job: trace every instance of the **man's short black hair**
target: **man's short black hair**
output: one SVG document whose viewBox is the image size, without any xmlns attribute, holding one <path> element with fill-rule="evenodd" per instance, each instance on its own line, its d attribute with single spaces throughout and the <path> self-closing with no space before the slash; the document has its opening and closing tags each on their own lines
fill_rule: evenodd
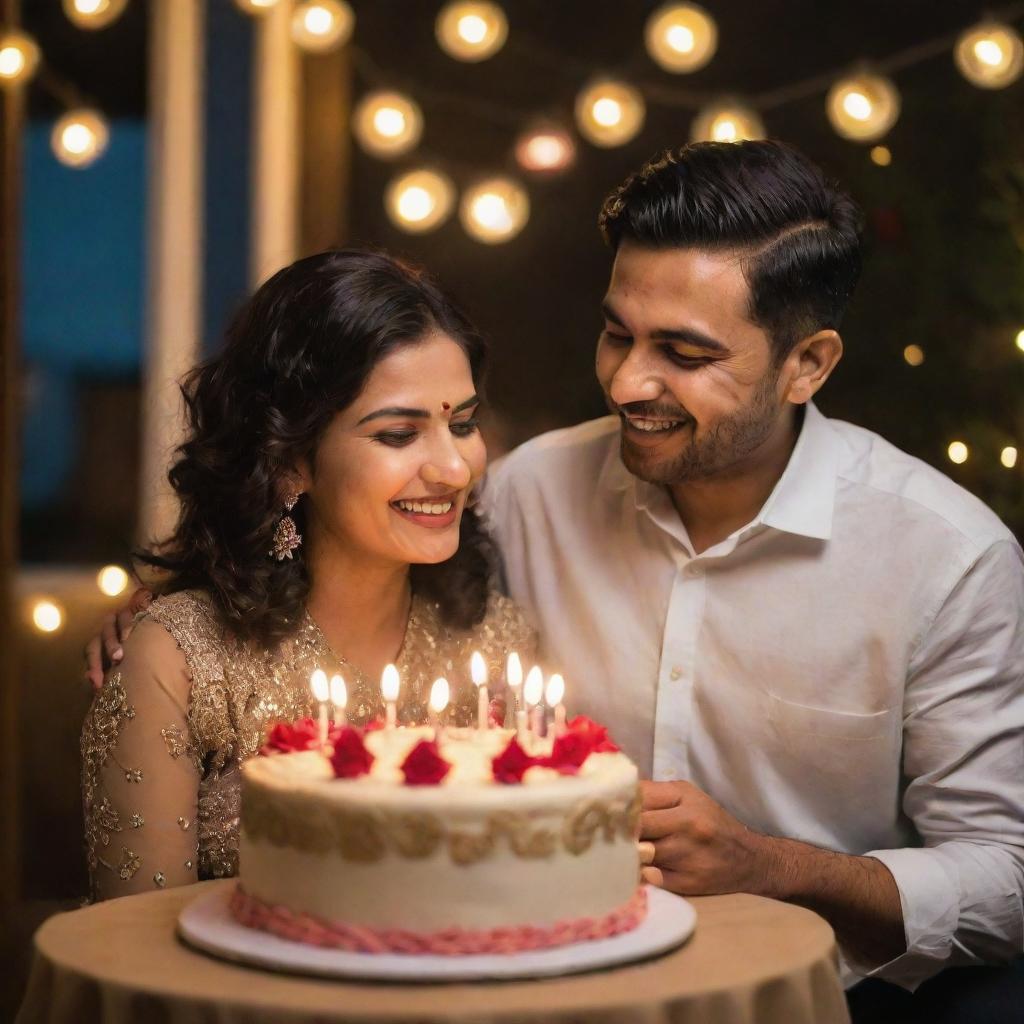
<svg viewBox="0 0 1024 1024">
<path fill-rule="evenodd" d="M 737 251 L 751 292 L 750 319 L 768 332 L 777 362 L 781 362 L 798 341 L 820 329 L 838 328 L 861 269 L 861 212 L 852 199 L 824 177 L 822 170 L 793 148 L 778 141 L 747 141 L 735 143 L 702 142 L 665 152 L 628 177 L 605 201 L 598 222 L 603 235 L 614 251 L 625 239 L 650 248 L 692 248 L 710 251 Z"/>
</svg>

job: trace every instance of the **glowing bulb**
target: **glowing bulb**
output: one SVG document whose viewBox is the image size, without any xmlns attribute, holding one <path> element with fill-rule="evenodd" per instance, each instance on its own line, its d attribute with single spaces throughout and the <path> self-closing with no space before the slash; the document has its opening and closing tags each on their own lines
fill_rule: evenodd
<svg viewBox="0 0 1024 1024">
<path fill-rule="evenodd" d="M 523 671 L 520 657 L 515 651 L 509 654 L 507 661 L 506 676 L 507 682 L 510 687 L 517 687 L 523 684 Z"/>
<path fill-rule="evenodd" d="M 564 696 L 565 688 L 564 678 L 558 673 L 551 675 L 546 688 L 545 697 L 545 703 L 552 708 L 561 703 Z"/>
<path fill-rule="evenodd" d="M 374 92 L 364 97 L 357 106 L 353 115 L 354 132 L 362 148 L 372 155 L 384 158 L 398 157 L 412 149 L 419 141 L 422 131 L 422 115 L 418 106 L 408 96 L 393 92 Z"/>
<path fill-rule="evenodd" d="M 1006 468 L 1011 469 L 1016 466 L 1018 458 L 1018 449 L 1013 446 L 1007 446 L 1002 449 L 1000 459 L 1002 466 Z"/>
<path fill-rule="evenodd" d="M 387 702 L 393 702 L 397 701 L 400 690 L 400 679 L 397 667 L 393 664 L 388 664 L 383 671 L 381 682 L 381 688 L 383 699 Z"/>
<path fill-rule="evenodd" d="M 101 156 L 107 147 L 109 140 L 109 133 L 105 119 L 96 110 L 80 109 L 69 112 L 57 122 L 51 134 L 51 147 L 58 160 L 71 167 L 80 168 L 88 166 Z"/>
<path fill-rule="evenodd" d="M 262 14 L 278 4 L 279 0 L 235 0 L 235 3 L 238 8 L 248 14 Z"/>
<path fill-rule="evenodd" d="M 507 241 L 519 233 L 525 225 L 529 216 L 529 199 L 524 189 L 510 179 L 496 178 L 479 183 L 465 192 L 460 207 L 460 219 L 467 232 L 478 241 L 495 244 Z"/>
<path fill-rule="evenodd" d="M 391 221 L 397 226 L 410 233 L 424 233 L 440 225 L 450 214 L 454 205 L 455 190 L 450 180 L 444 175 L 434 171 L 422 169 L 401 175 L 390 183 L 385 195 L 385 208 Z"/>
<path fill-rule="evenodd" d="M 1016 336 L 1015 342 L 1018 349 L 1024 352 L 1024 329 L 1021 329 Z"/>
<path fill-rule="evenodd" d="M 7 86 L 22 84 L 33 76 L 38 66 L 40 58 L 40 51 L 34 40 L 23 32 L 8 32 L 0 35 L 0 85 Z"/>
<path fill-rule="evenodd" d="M 63 7 L 66 15 L 71 22 L 80 28 L 88 30 L 97 30 L 105 27 L 115 21 L 123 12 L 127 5 L 127 0 L 63 0 Z"/>
<path fill-rule="evenodd" d="M 127 587 L 129 580 L 127 572 L 119 566 L 109 565 L 100 570 L 97 576 L 97 584 L 102 593 L 113 598 L 122 593 Z"/>
<path fill-rule="evenodd" d="M 947 452 L 949 459 L 954 463 L 959 465 L 965 463 L 969 456 L 969 450 L 966 444 L 960 441 L 954 441 L 949 446 Z"/>
<path fill-rule="evenodd" d="M 313 672 L 310 679 L 311 687 L 315 700 L 320 703 L 326 702 L 330 696 L 330 692 L 328 678 L 325 672 L 321 669 L 317 668 Z"/>
<path fill-rule="evenodd" d="M 879 145 L 872 148 L 870 152 L 870 159 L 878 166 L 889 166 L 892 161 L 892 154 L 888 147 Z"/>
<path fill-rule="evenodd" d="M 994 21 L 985 21 L 966 30 L 959 38 L 954 48 L 954 60 L 961 73 L 973 84 L 982 88 L 997 89 L 1006 87 L 1015 81 L 1024 69 L 1024 44 L 1018 31 L 1011 25 Z"/>
<path fill-rule="evenodd" d="M 49 599 L 41 599 L 36 602 L 32 609 L 32 621 L 38 631 L 45 633 L 54 633 L 60 629 L 64 621 L 64 611 L 56 601 Z"/>
<path fill-rule="evenodd" d="M 925 359 L 925 355 L 923 349 L 914 343 L 905 347 L 903 352 L 903 356 L 907 364 L 913 367 L 921 366 Z"/>
<path fill-rule="evenodd" d="M 523 698 L 526 704 L 532 707 L 540 703 L 543 696 L 544 686 L 544 681 L 542 672 L 539 666 L 534 666 L 527 675 L 524 685 L 523 694 Z"/>
<path fill-rule="evenodd" d="M 664 70 L 674 73 L 691 73 L 705 66 L 713 57 L 717 47 L 717 26 L 707 11 L 695 4 L 689 3 L 669 3 L 655 10 L 647 20 L 645 28 L 645 45 L 650 56 Z"/>
<path fill-rule="evenodd" d="M 450 687 L 447 679 L 442 677 L 435 680 L 432 685 L 429 700 L 429 706 L 431 711 L 435 714 L 439 714 L 444 711 L 448 704 L 450 699 Z"/>
<path fill-rule="evenodd" d="M 624 82 L 607 79 L 591 83 L 580 92 L 576 100 L 575 113 L 576 121 L 581 133 L 593 144 L 603 147 L 615 147 L 631 141 L 641 130 L 645 117 L 645 105 L 640 93 L 633 87 Z"/>
<path fill-rule="evenodd" d="M 556 125 L 540 125 L 521 135 L 515 146 L 516 161 L 526 171 L 554 173 L 566 169 L 573 161 L 575 154 L 575 146 L 568 132 Z"/>
<path fill-rule="evenodd" d="M 508 23 L 504 12 L 498 4 L 490 2 L 474 2 L 470 0 L 457 0 L 445 5 L 439 13 L 435 23 L 435 34 L 440 46 L 450 57 L 465 62 L 479 62 L 492 56 L 500 50 L 507 39 Z"/>
<path fill-rule="evenodd" d="M 898 91 L 889 79 L 871 73 L 861 73 L 837 81 L 830 89 L 826 101 L 826 109 L 829 119 L 837 133 L 845 138 L 856 141 L 872 141 L 878 139 L 892 128 L 899 116 L 900 102 Z"/>
<path fill-rule="evenodd" d="M 291 35 L 296 44 L 308 52 L 323 53 L 339 48 L 351 38 L 355 23 L 355 16 L 352 9 L 345 0 L 305 0 L 295 7 L 291 23 Z"/>
<path fill-rule="evenodd" d="M 736 100 L 725 98 L 706 106 L 697 116 L 691 127 L 691 141 L 697 142 L 706 141 L 729 142 L 765 138 L 765 128 L 760 116 L 750 107 Z"/>
<path fill-rule="evenodd" d="M 471 659 L 471 677 L 474 684 L 478 687 L 487 683 L 488 677 L 487 667 L 482 655 L 478 652 L 473 652 Z"/>
</svg>

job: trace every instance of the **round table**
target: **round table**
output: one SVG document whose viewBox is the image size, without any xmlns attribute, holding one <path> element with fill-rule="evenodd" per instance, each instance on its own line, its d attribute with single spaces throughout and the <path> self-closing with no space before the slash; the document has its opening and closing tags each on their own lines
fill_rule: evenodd
<svg viewBox="0 0 1024 1024">
<path fill-rule="evenodd" d="M 434 984 L 373 984 L 276 974 L 215 959 L 184 945 L 174 932 L 181 907 L 212 886 L 232 886 L 234 880 L 221 880 L 118 899 L 55 916 L 36 932 L 33 967 L 17 1024 L 125 1024 L 144 1021 L 173 1021 L 177 1024 L 261 1024 L 384 1021 L 460 1021 L 470 1024 L 542 1021 L 546 1024 L 634 1024 L 845 1024 L 850 1018 L 837 972 L 834 935 L 827 922 L 808 910 L 755 896 L 739 894 L 691 899 L 698 916 L 695 934 L 684 946 L 656 959 L 594 973 L 534 981 Z"/>
</svg>

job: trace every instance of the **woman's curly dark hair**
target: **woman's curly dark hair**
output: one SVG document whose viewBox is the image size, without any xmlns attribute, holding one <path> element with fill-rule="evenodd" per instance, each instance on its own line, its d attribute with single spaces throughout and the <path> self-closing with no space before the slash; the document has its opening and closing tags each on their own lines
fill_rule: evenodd
<svg viewBox="0 0 1024 1024">
<path fill-rule="evenodd" d="M 274 531 L 282 515 L 282 483 L 301 458 L 311 459 L 329 422 L 359 395 L 376 363 L 399 347 L 416 343 L 435 329 L 453 338 L 465 351 L 480 394 L 485 358 L 485 343 L 466 317 L 425 273 L 376 250 L 346 249 L 306 257 L 279 271 L 256 291 L 231 322 L 223 351 L 192 370 L 182 384 L 189 430 L 168 476 L 181 504 L 176 531 L 163 542 L 135 553 L 135 560 L 158 571 L 160 593 L 200 587 L 210 594 L 233 635 L 269 645 L 294 632 L 308 596 L 311 578 L 300 547 L 293 560 L 278 561 L 269 555 Z M 494 548 L 477 514 L 468 508 L 462 516 L 457 554 L 442 563 L 411 566 L 412 590 L 438 603 L 444 623 L 465 630 L 483 619 L 494 563 Z M 291 513 L 303 533 L 303 500 Z"/>
</svg>

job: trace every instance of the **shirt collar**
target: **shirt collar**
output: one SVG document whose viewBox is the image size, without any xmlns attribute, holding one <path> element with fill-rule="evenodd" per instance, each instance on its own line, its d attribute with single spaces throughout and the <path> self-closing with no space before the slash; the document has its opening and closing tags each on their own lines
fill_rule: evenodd
<svg viewBox="0 0 1024 1024">
<path fill-rule="evenodd" d="M 808 402 L 805 408 L 801 430 L 786 468 L 759 514 L 751 525 L 759 523 L 789 533 L 825 540 L 831 536 L 839 456 L 839 440 L 827 419 L 817 409 L 813 402 Z M 647 509 L 656 498 L 654 492 L 664 492 L 664 487 L 647 484 L 632 476 L 621 460 L 619 434 L 610 435 L 611 443 L 600 473 L 599 485 L 603 491 L 623 492 L 633 484 L 637 509 Z"/>
</svg>

